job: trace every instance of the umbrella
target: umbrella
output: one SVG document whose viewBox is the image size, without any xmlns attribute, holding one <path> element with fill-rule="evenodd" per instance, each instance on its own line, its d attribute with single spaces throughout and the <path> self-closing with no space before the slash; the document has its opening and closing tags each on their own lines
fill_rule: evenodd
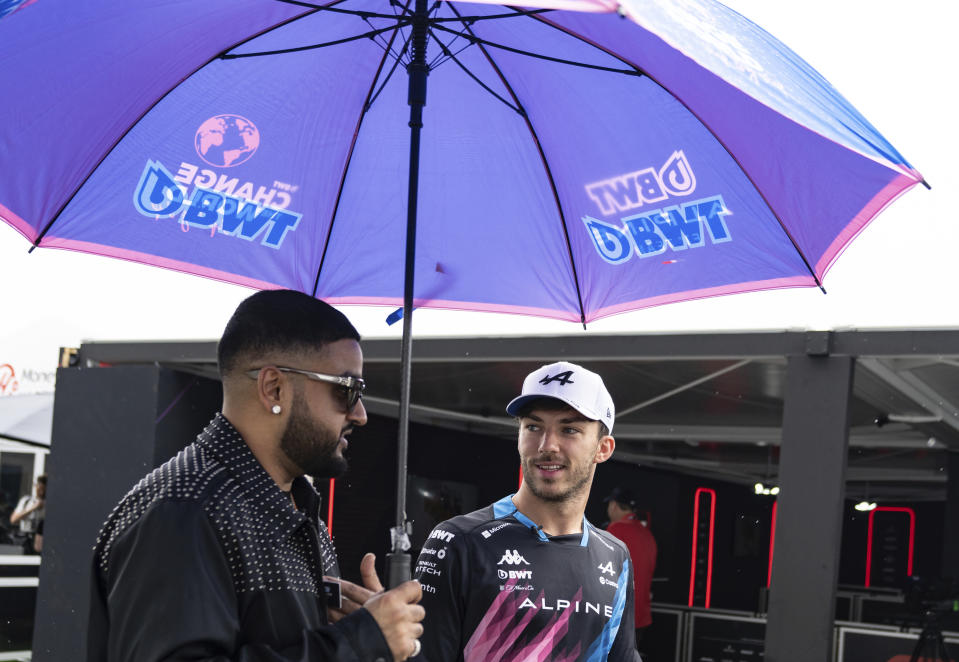
<svg viewBox="0 0 959 662">
<path fill-rule="evenodd" d="M 511 312 L 587 322 L 610 314 L 674 301 L 760 289 L 817 285 L 843 248 L 892 200 L 923 179 L 891 145 L 815 71 L 766 32 L 713 0 L 545 0 L 526 7 L 418 0 L 342 0 L 325 4 L 294 0 L 89 0 L 7 0 L 0 11 L 0 216 L 36 246 L 93 252 L 262 288 L 288 286 L 336 303 L 404 305 L 397 514 L 393 551 L 403 548 L 411 318 L 413 306 Z"/>
</svg>

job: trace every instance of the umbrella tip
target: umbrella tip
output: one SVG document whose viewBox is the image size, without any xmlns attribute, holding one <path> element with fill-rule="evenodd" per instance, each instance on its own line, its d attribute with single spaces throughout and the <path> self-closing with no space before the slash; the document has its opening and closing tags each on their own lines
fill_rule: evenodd
<svg viewBox="0 0 959 662">
<path fill-rule="evenodd" d="M 921 183 L 927 190 L 931 190 L 932 187 L 931 186 L 924 178 L 923 180 L 922 178 Z"/>
</svg>

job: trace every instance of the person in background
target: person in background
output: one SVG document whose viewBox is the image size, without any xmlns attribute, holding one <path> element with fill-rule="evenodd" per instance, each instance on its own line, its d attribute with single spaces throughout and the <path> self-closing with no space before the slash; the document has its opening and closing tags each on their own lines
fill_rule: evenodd
<svg viewBox="0 0 959 662">
<path fill-rule="evenodd" d="M 637 513 L 637 500 L 630 490 L 616 486 L 604 500 L 607 504 L 607 513 L 610 522 L 606 530 L 624 542 L 629 550 L 633 568 L 635 605 L 635 638 L 638 646 L 644 633 L 651 623 L 651 583 L 656 563 L 657 547 L 655 540 L 646 523 L 640 519 Z"/>
<path fill-rule="evenodd" d="M 24 552 L 28 554 L 35 554 L 39 552 L 34 546 L 36 536 L 39 525 L 45 517 L 45 503 L 47 484 L 47 474 L 42 474 L 37 477 L 34 487 L 34 495 L 24 495 L 19 501 L 10 518 L 11 524 L 18 526 L 19 539 L 23 541 Z"/>
</svg>

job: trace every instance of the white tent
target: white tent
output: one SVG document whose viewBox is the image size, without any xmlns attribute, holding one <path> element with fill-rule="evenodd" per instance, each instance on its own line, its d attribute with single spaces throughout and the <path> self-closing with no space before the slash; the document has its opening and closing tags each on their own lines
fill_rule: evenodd
<svg viewBox="0 0 959 662">
<path fill-rule="evenodd" d="M 39 447 L 49 447 L 51 438 L 54 397 L 54 393 L 39 393 L 41 394 L 14 395 L 0 398 L 0 450 L 34 451 Z"/>
</svg>

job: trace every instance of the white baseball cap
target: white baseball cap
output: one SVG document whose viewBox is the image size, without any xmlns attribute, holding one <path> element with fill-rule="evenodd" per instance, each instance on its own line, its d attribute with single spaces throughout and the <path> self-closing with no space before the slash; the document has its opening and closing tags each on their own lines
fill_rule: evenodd
<svg viewBox="0 0 959 662">
<path fill-rule="evenodd" d="M 514 417 L 526 403 L 537 398 L 547 397 L 557 399 L 565 403 L 589 419 L 601 421 L 611 434 L 615 415 L 615 408 L 611 397 L 599 375 L 580 366 L 569 362 L 557 362 L 542 367 L 529 374 L 524 381 L 521 395 L 513 399 L 507 406 L 506 412 Z"/>
</svg>

